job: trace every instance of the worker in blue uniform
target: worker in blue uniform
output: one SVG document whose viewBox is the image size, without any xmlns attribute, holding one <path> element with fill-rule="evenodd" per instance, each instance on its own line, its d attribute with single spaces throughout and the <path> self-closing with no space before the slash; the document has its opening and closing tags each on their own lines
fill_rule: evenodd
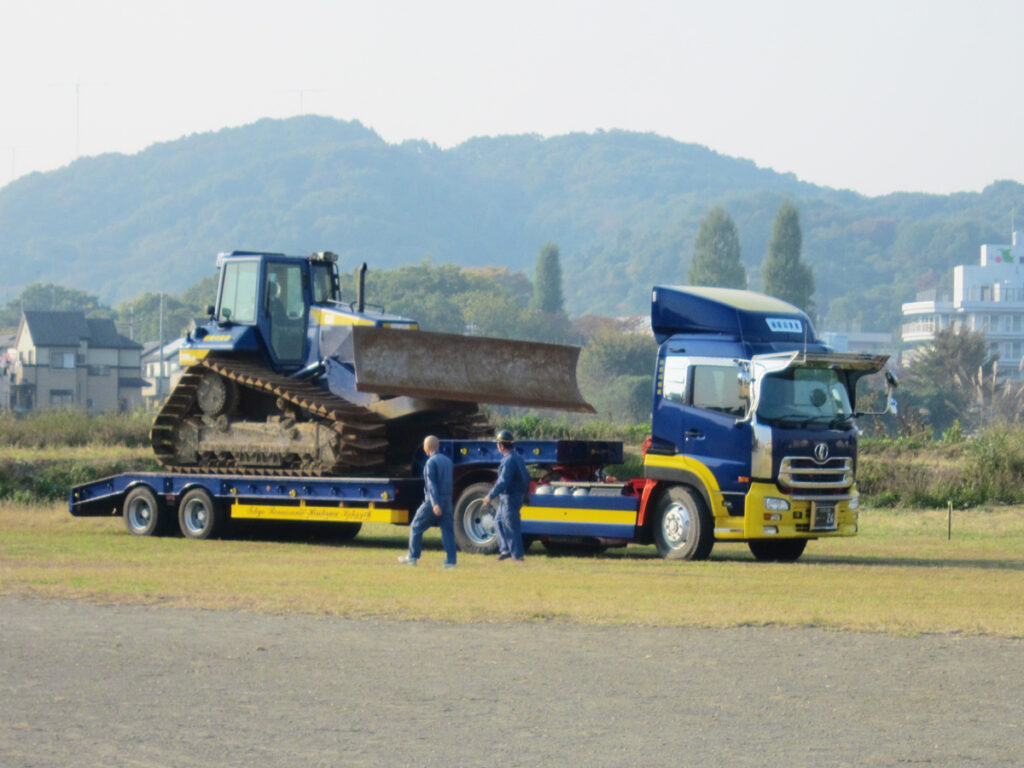
<svg viewBox="0 0 1024 768">
<path fill-rule="evenodd" d="M 495 522 L 499 552 L 498 560 L 512 559 L 521 563 L 524 559 L 524 550 L 521 531 L 521 517 L 520 512 L 525 495 L 529 488 L 530 477 L 524 461 L 514 448 L 514 438 L 509 430 L 502 430 L 497 433 L 496 440 L 498 449 L 502 456 L 497 481 L 483 500 L 484 505 L 489 505 L 494 497 L 499 498 L 499 508 L 495 518 Z"/>
<path fill-rule="evenodd" d="M 424 439 L 423 448 L 428 457 L 423 470 L 424 488 L 424 499 L 415 514 L 411 524 L 408 553 L 399 558 L 400 563 L 416 566 L 421 555 L 423 533 L 432 526 L 439 525 L 446 557 L 443 568 L 452 568 L 456 567 L 457 547 L 454 532 L 453 483 L 453 462 L 439 451 L 439 439 L 432 435 Z"/>
</svg>

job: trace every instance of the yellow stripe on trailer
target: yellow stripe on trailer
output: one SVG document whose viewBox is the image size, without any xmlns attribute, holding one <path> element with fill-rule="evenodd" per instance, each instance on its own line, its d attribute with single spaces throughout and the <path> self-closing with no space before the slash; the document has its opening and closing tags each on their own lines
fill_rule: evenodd
<svg viewBox="0 0 1024 768">
<path fill-rule="evenodd" d="M 372 503 L 365 506 L 334 506 L 310 505 L 301 500 L 297 505 L 248 504 L 237 502 L 231 506 L 231 518 L 295 521 L 382 523 L 409 523 L 409 510 L 386 507 L 379 507 Z"/>
<path fill-rule="evenodd" d="M 522 506 L 521 511 L 521 519 L 538 521 L 628 525 L 636 525 L 637 510 L 618 510 L 532 506 Z"/>
</svg>

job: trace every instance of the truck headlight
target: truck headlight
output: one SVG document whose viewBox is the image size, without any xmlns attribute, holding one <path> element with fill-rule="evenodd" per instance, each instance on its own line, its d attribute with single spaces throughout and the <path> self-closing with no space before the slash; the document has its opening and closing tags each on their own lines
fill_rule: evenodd
<svg viewBox="0 0 1024 768">
<path fill-rule="evenodd" d="M 764 497 L 764 505 L 765 509 L 776 511 L 788 511 L 790 507 L 788 500 L 782 498 L 772 497 Z"/>
</svg>

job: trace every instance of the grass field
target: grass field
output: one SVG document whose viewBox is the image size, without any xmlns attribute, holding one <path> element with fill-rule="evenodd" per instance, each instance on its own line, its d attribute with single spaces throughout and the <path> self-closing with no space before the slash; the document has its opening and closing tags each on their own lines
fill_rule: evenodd
<svg viewBox="0 0 1024 768">
<path fill-rule="evenodd" d="M 399 619 L 430 619 L 448 622 L 555 621 L 595 625 L 728 626 L 804 626 L 900 633 L 960 633 L 1024 637 L 1024 507 L 954 512 L 952 540 L 947 540 L 946 511 L 863 510 L 861 535 L 852 539 L 812 542 L 798 564 L 756 564 L 742 545 L 717 545 L 710 561 L 698 563 L 663 562 L 649 547 L 612 550 L 600 557 L 549 558 L 536 543 L 525 566 L 494 562 L 493 558 L 461 554 L 458 569 L 442 572 L 440 542 L 435 528 L 427 536 L 427 551 L 418 569 L 395 564 L 406 544 L 407 528 L 369 524 L 353 542 L 341 543 L 311 539 L 301 527 L 250 530 L 226 540 L 199 542 L 176 538 L 138 538 L 127 535 L 120 518 L 71 518 L 63 505 L 0 504 L 0 594 L 74 598 L 103 603 L 133 603 Z"/>
</svg>

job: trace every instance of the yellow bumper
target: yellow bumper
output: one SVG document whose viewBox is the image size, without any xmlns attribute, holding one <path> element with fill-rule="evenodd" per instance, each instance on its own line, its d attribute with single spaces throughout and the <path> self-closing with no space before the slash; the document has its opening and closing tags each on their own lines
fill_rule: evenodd
<svg viewBox="0 0 1024 768">
<path fill-rule="evenodd" d="M 715 538 L 721 540 L 817 538 L 857 535 L 858 530 L 858 495 L 856 491 L 836 499 L 823 497 L 815 500 L 796 499 L 781 493 L 773 483 L 753 483 L 745 500 L 745 513 L 742 517 L 723 514 L 721 505 L 715 512 Z M 766 499 L 779 499 L 788 502 L 788 509 L 769 509 L 766 505 Z"/>
</svg>

